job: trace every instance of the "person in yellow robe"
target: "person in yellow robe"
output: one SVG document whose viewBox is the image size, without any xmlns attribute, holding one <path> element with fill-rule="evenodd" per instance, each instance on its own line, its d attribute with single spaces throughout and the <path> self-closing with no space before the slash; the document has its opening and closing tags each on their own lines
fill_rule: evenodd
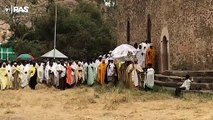
<svg viewBox="0 0 213 120">
<path fill-rule="evenodd" d="M 148 64 L 152 64 L 152 68 L 153 67 L 155 66 L 155 57 L 156 53 L 155 55 L 155 50 L 152 44 L 150 46 L 146 51 L 146 58 L 145 59 L 146 67 L 148 67 Z"/>
<path fill-rule="evenodd" d="M 0 67 L 0 72 L 1 86 L 1 90 L 5 90 L 6 88 L 10 87 L 10 84 L 8 76 L 8 71 L 6 67 L 6 63 L 3 63 L 1 69 Z"/>
<path fill-rule="evenodd" d="M 20 80 L 21 82 L 20 77 L 20 67 L 16 64 L 18 63 L 14 63 L 13 70 L 12 71 L 13 79 L 14 77 L 13 84 L 13 88 L 17 90 L 19 89 L 20 85 Z"/>
<path fill-rule="evenodd" d="M 127 86 L 127 75 L 128 75 L 126 71 L 126 70 L 129 65 L 130 63 L 131 65 L 131 61 L 124 61 L 126 62 L 122 64 L 120 68 L 120 75 L 119 79 L 122 81 L 123 81 L 124 86 L 128 87 Z"/>
<path fill-rule="evenodd" d="M 99 84 L 103 85 L 106 78 L 106 70 L 107 64 L 105 63 L 105 59 L 102 59 L 102 63 L 100 63 L 98 67 L 98 71 L 96 72 L 98 72 L 98 76 L 97 81 Z"/>
<path fill-rule="evenodd" d="M 137 60 L 133 60 L 135 61 L 133 62 L 128 66 L 126 71 L 128 75 L 127 77 L 128 79 L 127 78 L 128 82 L 127 80 L 127 86 L 130 88 L 135 88 L 133 87 L 137 88 L 139 87 L 141 79 L 140 75 L 143 71 L 141 66 L 137 63 Z"/>
</svg>

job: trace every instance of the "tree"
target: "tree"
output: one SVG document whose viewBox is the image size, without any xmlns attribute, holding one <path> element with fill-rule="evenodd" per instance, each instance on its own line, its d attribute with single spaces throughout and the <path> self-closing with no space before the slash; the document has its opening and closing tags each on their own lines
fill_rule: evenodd
<svg viewBox="0 0 213 120">
<path fill-rule="evenodd" d="M 58 13 L 57 36 L 57 48 L 66 54 L 71 58 L 76 59 L 88 59 L 92 58 L 97 57 L 97 55 L 106 53 L 114 47 L 115 47 L 115 39 L 111 30 L 111 26 L 108 22 L 104 22 L 102 17 L 103 17 L 97 4 L 91 2 L 81 1 L 76 7 L 76 8 L 72 10 L 63 6 L 63 8 L 59 3 L 58 8 Z M 36 34 L 34 39 L 49 41 L 53 42 L 54 24 L 54 5 L 48 10 L 50 10 L 48 14 L 38 18 L 34 22 L 35 26 L 35 30 L 34 34 Z"/>
<path fill-rule="evenodd" d="M 105 16 L 101 13 L 99 4 L 95 2 L 92 2 L 84 0 L 80 0 L 78 4 L 73 8 L 67 7 L 59 2 L 57 3 L 58 8 L 57 37 L 57 48 L 68 56 L 69 58 L 82 60 L 85 59 L 95 58 L 101 54 L 105 54 L 109 52 L 108 51 L 113 49 L 116 45 L 114 27 L 113 28 L 114 22 L 110 21 L 113 19 L 105 19 Z M 11 24 L 12 28 L 20 30 L 18 32 L 14 32 L 13 40 L 11 44 L 13 45 L 15 50 L 19 53 L 23 52 L 32 54 L 36 57 L 40 56 L 49 50 L 53 49 L 54 24 L 55 16 L 55 3 L 53 0 L 49 0 L 48 4 L 41 9 L 38 15 L 30 14 L 32 15 L 30 20 L 33 25 L 29 28 L 24 25 L 26 24 L 21 22 L 17 25 L 13 26 L 12 22 Z"/>
</svg>

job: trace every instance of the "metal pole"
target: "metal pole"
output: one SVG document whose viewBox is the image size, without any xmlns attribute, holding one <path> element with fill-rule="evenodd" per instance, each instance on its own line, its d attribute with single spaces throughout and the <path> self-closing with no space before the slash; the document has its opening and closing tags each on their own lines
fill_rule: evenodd
<svg viewBox="0 0 213 120">
<path fill-rule="evenodd" d="M 55 1 L 55 18 L 54 31 L 54 58 L 55 60 L 55 56 L 56 42 L 56 31 L 57 27 L 56 29 L 57 23 L 57 5 Z"/>
</svg>

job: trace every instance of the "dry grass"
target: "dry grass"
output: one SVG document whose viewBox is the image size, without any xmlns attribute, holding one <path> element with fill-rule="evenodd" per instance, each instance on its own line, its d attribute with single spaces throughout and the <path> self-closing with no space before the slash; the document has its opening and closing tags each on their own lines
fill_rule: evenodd
<svg viewBox="0 0 213 120">
<path fill-rule="evenodd" d="M 109 86 L 100 86 L 96 85 L 93 87 L 84 87 L 71 89 L 63 91 L 58 90 L 53 88 L 47 88 L 41 85 L 40 84 L 34 92 L 28 88 L 21 90 L 16 91 L 10 90 L 5 91 L 1 92 L 0 97 L 0 119 L 3 120 L 70 120 L 68 119 L 77 120 L 131 120 L 153 120 L 151 119 L 159 120 L 163 119 L 176 120 L 192 120 L 190 119 L 199 120 L 203 119 L 208 120 L 212 120 L 213 116 L 213 102 L 212 100 L 213 96 L 209 95 L 193 94 L 189 93 L 185 94 L 183 98 L 178 99 L 173 97 L 173 91 L 169 91 L 158 87 L 153 90 L 155 91 L 147 92 L 136 90 L 128 90 L 121 86 L 117 87 L 117 88 Z"/>
</svg>

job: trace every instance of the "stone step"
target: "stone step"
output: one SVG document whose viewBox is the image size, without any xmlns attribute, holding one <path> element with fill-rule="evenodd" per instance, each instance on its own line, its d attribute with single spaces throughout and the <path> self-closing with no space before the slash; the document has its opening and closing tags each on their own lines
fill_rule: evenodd
<svg viewBox="0 0 213 120">
<path fill-rule="evenodd" d="M 213 77 L 193 77 L 194 81 L 194 82 L 199 83 L 213 83 Z"/>
<path fill-rule="evenodd" d="M 183 92 L 189 93 L 187 92 L 192 93 L 196 93 L 209 94 L 213 95 L 213 90 L 186 90 L 188 91 L 184 90 Z M 175 91 L 176 88 L 172 87 L 163 87 L 163 88 L 171 91 Z"/>
<path fill-rule="evenodd" d="M 182 91 L 184 92 L 188 93 L 186 92 L 192 93 L 196 93 L 209 94 L 213 95 L 213 90 L 191 90 L 187 91 Z"/>
<path fill-rule="evenodd" d="M 159 74 L 155 74 L 155 79 L 158 80 L 166 82 L 182 82 L 184 79 L 184 77 L 174 76 L 170 76 Z"/>
<path fill-rule="evenodd" d="M 167 82 L 156 80 L 155 79 L 155 84 L 159 86 L 168 87 L 172 87 L 176 88 L 176 87 L 181 85 L 181 83 L 177 82 Z"/>
<path fill-rule="evenodd" d="M 213 83 L 194 83 L 194 81 L 191 85 L 191 88 L 189 89 L 194 90 L 213 90 Z M 159 86 L 170 87 L 176 87 L 181 86 L 183 82 L 167 82 L 156 80 L 155 79 L 155 84 Z"/>
<path fill-rule="evenodd" d="M 159 74 L 155 74 L 155 79 L 158 80 L 166 82 L 183 82 L 185 78 L 185 77 L 174 76 L 170 76 Z M 213 83 L 213 77 L 193 77 L 195 83 Z"/>
<path fill-rule="evenodd" d="M 213 83 L 192 83 L 191 86 L 191 88 L 189 89 L 194 90 L 213 90 Z"/>
<path fill-rule="evenodd" d="M 201 77 L 206 76 L 213 77 L 213 70 L 209 70 L 203 71 L 205 70 L 201 71 L 185 71 L 171 70 L 166 70 L 163 74 L 162 72 L 163 75 L 174 76 L 182 76 L 183 77 L 187 75 L 187 74 L 191 76 L 192 77 L 196 77 L 200 76 Z"/>
</svg>

